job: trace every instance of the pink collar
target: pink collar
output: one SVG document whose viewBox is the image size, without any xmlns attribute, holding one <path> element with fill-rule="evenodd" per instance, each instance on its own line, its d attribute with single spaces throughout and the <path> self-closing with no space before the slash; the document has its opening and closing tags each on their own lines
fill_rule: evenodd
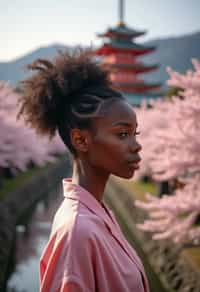
<svg viewBox="0 0 200 292">
<path fill-rule="evenodd" d="M 113 215 L 111 210 L 105 205 L 103 201 L 99 202 L 92 194 L 85 189 L 79 185 L 73 184 L 71 178 L 64 178 L 63 181 L 63 185 L 64 197 L 69 198 L 80 201 L 83 204 L 91 211 L 96 214 L 100 217 L 105 221 L 109 220 L 108 219 L 107 216 L 110 215 L 111 219 L 115 222 L 115 220 L 113 220 Z M 108 213 L 108 214 L 106 214 L 106 210 Z"/>
</svg>

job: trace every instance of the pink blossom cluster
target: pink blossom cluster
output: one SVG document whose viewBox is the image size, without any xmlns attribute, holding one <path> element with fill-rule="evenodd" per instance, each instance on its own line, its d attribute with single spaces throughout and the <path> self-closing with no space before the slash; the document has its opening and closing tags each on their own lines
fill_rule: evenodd
<svg viewBox="0 0 200 292">
<path fill-rule="evenodd" d="M 176 243 L 187 243 L 191 242 L 195 244 L 200 244 L 200 225 L 195 224 L 200 214 L 200 204 L 199 185 L 200 175 L 195 175 L 195 177 L 189 179 L 186 185 L 183 189 L 177 189 L 172 196 L 166 195 L 165 194 L 162 198 L 158 198 L 149 194 L 146 194 L 147 202 L 143 202 L 138 200 L 135 203 L 136 206 L 145 210 L 148 212 L 149 218 L 142 224 L 137 224 L 138 228 L 145 231 L 152 232 L 153 234 L 152 238 L 156 240 L 170 238 Z"/>
<path fill-rule="evenodd" d="M 136 206 L 146 210 L 150 218 L 143 223 L 138 225 L 142 230 L 153 232 L 153 239 L 159 239 L 170 238 L 176 242 L 189 242 L 197 243 L 200 239 L 200 227 L 195 225 L 197 218 L 200 214 L 200 187 L 199 185 L 200 173 L 200 76 L 200 62 L 193 59 L 194 71 L 188 71 L 184 76 L 168 68 L 170 78 L 168 84 L 182 89 L 178 96 L 174 96 L 170 99 L 165 99 L 153 101 L 150 109 L 144 104 L 137 112 L 141 133 L 140 141 L 143 147 L 143 164 L 140 173 L 142 175 L 147 174 L 158 181 L 171 180 L 177 178 L 184 182 L 185 188 L 175 190 L 174 194 L 160 198 L 156 198 L 150 195 L 146 196 L 147 202 L 136 201 Z"/>
<path fill-rule="evenodd" d="M 17 120 L 18 106 L 18 102 L 19 94 L 12 88 L 6 83 L 0 80 L 0 121 L 1 125 L 0 132 L 0 167 L 3 168 L 7 167 L 11 169 L 20 170 L 25 170 L 29 164 L 31 162 L 37 165 L 43 165 L 46 161 L 55 161 L 55 154 L 60 154 L 65 153 L 66 149 L 64 145 L 58 137 L 58 136 L 50 142 L 47 138 L 42 138 L 36 135 L 35 131 L 29 128 L 24 124 L 23 120 Z"/>
</svg>

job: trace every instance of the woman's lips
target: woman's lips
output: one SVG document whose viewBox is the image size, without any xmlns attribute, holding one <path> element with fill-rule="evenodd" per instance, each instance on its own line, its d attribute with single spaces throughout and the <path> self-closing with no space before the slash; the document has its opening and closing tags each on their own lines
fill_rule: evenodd
<svg viewBox="0 0 200 292">
<path fill-rule="evenodd" d="M 129 166 L 133 167 L 135 169 L 139 169 L 139 166 L 140 160 L 136 161 L 130 161 L 128 162 Z"/>
</svg>

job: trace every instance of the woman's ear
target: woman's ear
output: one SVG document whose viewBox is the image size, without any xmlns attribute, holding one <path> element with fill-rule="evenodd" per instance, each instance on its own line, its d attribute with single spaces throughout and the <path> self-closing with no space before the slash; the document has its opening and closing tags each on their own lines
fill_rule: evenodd
<svg viewBox="0 0 200 292">
<path fill-rule="evenodd" d="M 87 152 L 89 147 L 89 140 L 90 140 L 88 131 L 87 130 L 83 130 L 77 128 L 71 129 L 70 135 L 71 141 L 71 142 L 73 146 L 76 150 L 78 152 Z"/>
</svg>

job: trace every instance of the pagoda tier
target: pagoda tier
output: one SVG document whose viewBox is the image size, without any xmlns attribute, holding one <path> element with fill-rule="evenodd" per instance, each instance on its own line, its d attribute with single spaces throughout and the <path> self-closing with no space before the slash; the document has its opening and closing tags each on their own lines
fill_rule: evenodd
<svg viewBox="0 0 200 292">
<path fill-rule="evenodd" d="M 152 91 L 160 89 L 160 84 L 158 83 L 152 84 L 148 84 L 143 82 L 133 83 L 122 83 L 116 82 L 118 83 L 112 82 L 112 87 L 117 90 L 128 93 L 149 93 L 147 92 Z"/>
<path fill-rule="evenodd" d="M 160 84 L 158 83 L 152 84 L 148 84 L 144 82 L 145 81 L 139 78 L 137 73 L 127 72 L 123 71 L 125 70 L 120 70 L 116 71 L 112 70 L 110 72 L 110 80 L 112 84 L 113 88 L 114 88 L 121 91 L 131 93 L 142 93 L 154 90 L 158 90 L 160 88 Z M 143 69 L 144 71 L 144 66 Z"/>
<path fill-rule="evenodd" d="M 144 73 L 152 71 L 158 68 L 159 66 L 158 64 L 147 66 L 148 65 L 134 64 L 102 64 L 102 67 L 109 70 L 109 71 L 116 72 L 121 72 L 123 71 L 125 73 L 129 72 L 134 73 Z"/>
<path fill-rule="evenodd" d="M 116 54 L 114 55 L 110 55 L 106 57 L 102 63 L 102 67 L 112 72 L 122 72 L 126 73 L 129 72 L 136 73 L 140 73 L 149 72 L 154 70 L 160 66 L 158 64 L 150 65 L 145 65 L 141 62 L 135 61 L 132 55 L 130 54 Z"/>
<path fill-rule="evenodd" d="M 147 66 L 139 64 L 102 64 L 102 67 L 109 70 L 109 71 L 116 72 L 121 72 L 123 71 L 125 73 L 129 72 L 132 73 L 144 73 L 152 71 L 158 68 L 159 66 L 158 64 Z"/>
<path fill-rule="evenodd" d="M 155 47 L 147 47 L 137 44 L 134 43 L 130 41 L 114 40 L 109 41 L 111 42 L 104 43 L 104 45 L 100 48 L 95 51 L 95 54 L 100 56 L 105 55 L 109 55 L 121 53 L 127 54 L 131 54 L 133 56 L 137 56 L 146 54 L 151 52 L 155 50 Z"/>
<path fill-rule="evenodd" d="M 105 32 L 101 34 L 97 34 L 98 37 L 105 38 L 103 37 L 112 38 L 110 39 L 115 38 L 130 39 L 138 37 L 143 35 L 146 34 L 146 31 L 138 31 L 128 27 L 124 24 L 123 23 L 114 28 L 110 28 Z"/>
</svg>

